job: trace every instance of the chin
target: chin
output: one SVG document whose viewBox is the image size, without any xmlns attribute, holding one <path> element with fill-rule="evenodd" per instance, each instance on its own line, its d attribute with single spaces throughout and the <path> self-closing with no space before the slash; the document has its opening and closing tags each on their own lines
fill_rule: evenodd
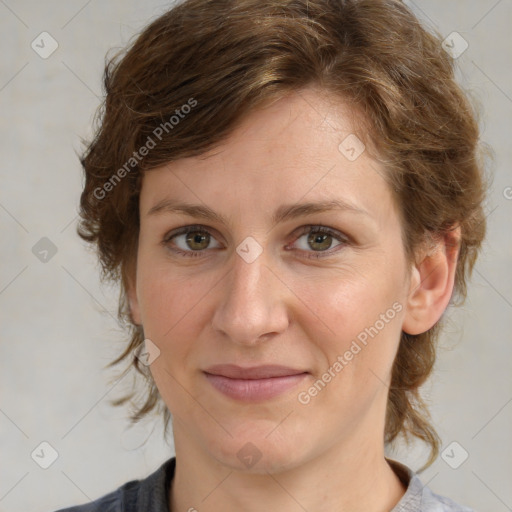
<svg viewBox="0 0 512 512">
<path fill-rule="evenodd" d="M 208 444 L 211 455 L 221 464 L 234 471 L 255 474 L 277 474 L 291 469 L 302 463 L 308 449 L 307 440 L 300 437 L 292 432 L 279 435 L 275 431 L 269 435 L 270 431 L 267 427 L 264 432 L 249 431 L 245 429 L 245 435 L 238 435 Z"/>
</svg>

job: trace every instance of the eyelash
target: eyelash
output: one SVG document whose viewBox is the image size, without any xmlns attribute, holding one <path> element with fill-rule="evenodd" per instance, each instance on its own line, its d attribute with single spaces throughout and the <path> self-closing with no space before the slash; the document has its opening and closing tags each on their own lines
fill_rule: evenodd
<svg viewBox="0 0 512 512">
<path fill-rule="evenodd" d="M 204 252 L 208 249 L 184 251 L 183 250 L 169 247 L 171 240 L 177 236 L 194 232 L 206 233 L 213 237 L 213 235 L 206 227 L 199 225 L 192 225 L 183 227 L 166 235 L 161 244 L 175 253 L 185 257 L 202 257 Z M 331 236 L 341 243 L 336 247 L 340 248 L 349 244 L 349 238 L 336 231 L 324 226 L 314 225 L 308 225 L 302 227 L 295 241 L 307 234 L 325 234 Z M 310 255 L 304 257 L 308 259 L 317 259 L 332 256 L 333 252 L 338 252 L 331 250 L 325 251 L 312 251 Z"/>
</svg>

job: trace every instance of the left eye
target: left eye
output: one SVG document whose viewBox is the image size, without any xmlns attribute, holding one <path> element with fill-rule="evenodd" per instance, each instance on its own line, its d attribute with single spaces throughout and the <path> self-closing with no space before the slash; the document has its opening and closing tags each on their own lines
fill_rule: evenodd
<svg viewBox="0 0 512 512">
<path fill-rule="evenodd" d="M 208 230 L 201 226 L 187 226 L 165 237 L 162 243 L 171 250 L 176 253 L 185 256 L 197 257 L 202 255 L 208 249 L 216 249 L 222 247 Z M 325 255 L 330 255 L 333 251 L 327 252 L 328 250 L 348 243 L 348 238 L 336 231 L 326 227 L 320 226 L 304 226 L 301 232 L 294 243 L 300 251 L 309 252 L 308 258 L 319 258 L 323 256 L 321 253 L 328 253 Z M 212 241 L 216 243 L 213 247 L 209 246 Z M 332 245 L 334 241 L 338 242 L 335 246 Z"/>
<path fill-rule="evenodd" d="M 321 226 L 305 226 L 301 234 L 295 243 L 300 250 L 311 253 L 306 257 L 313 258 L 318 258 L 323 257 L 323 253 L 328 253 L 325 255 L 330 255 L 333 251 L 326 252 L 331 248 L 340 246 L 348 243 L 348 239 L 340 233 L 329 228 Z M 338 241 L 338 244 L 332 245 L 334 240 Z"/>
</svg>

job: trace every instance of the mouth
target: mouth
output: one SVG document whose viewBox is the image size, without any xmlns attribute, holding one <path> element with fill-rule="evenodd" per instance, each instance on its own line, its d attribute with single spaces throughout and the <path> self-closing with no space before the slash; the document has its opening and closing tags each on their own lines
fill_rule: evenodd
<svg viewBox="0 0 512 512">
<path fill-rule="evenodd" d="M 284 393 L 299 384 L 309 373 L 305 371 L 283 366 L 271 365 L 244 368 L 234 365 L 217 365 L 209 368 L 203 372 L 208 381 L 216 390 L 233 399 L 248 402 L 255 402 L 270 399 Z"/>
</svg>

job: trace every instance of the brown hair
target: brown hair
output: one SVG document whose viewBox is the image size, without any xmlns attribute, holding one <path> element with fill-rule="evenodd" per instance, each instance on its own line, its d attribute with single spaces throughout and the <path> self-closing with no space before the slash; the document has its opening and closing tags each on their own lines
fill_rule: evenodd
<svg viewBox="0 0 512 512">
<path fill-rule="evenodd" d="M 483 164 L 479 156 L 479 132 L 476 116 L 466 94 L 454 79 L 454 61 L 442 48 L 440 35 L 424 29 L 412 12 L 399 0 L 185 0 L 152 22 L 127 49 L 107 60 L 104 77 L 105 99 L 98 113 L 99 126 L 81 159 L 85 174 L 78 233 L 84 240 L 96 244 L 102 268 L 102 279 L 120 283 L 119 320 L 132 336 L 124 351 L 111 365 L 126 360 L 146 377 L 147 389 L 132 417 L 134 422 L 162 403 L 150 374 L 133 355 L 144 339 L 143 329 L 132 322 L 126 296 L 127 285 L 135 273 L 139 225 L 139 193 L 143 171 L 183 157 L 198 156 L 223 141 L 249 112 L 288 93 L 313 85 L 358 108 L 368 132 L 365 143 L 371 142 L 388 170 L 387 176 L 401 211 L 405 251 L 410 259 L 426 235 L 437 236 L 457 225 L 461 227 L 460 252 L 456 271 L 454 296 L 465 299 L 467 280 L 485 233 Z M 401 432 L 407 440 L 412 435 L 426 442 L 431 448 L 428 466 L 438 455 L 439 441 L 418 390 L 432 372 L 440 323 L 419 336 L 403 333 L 393 369 L 386 416 L 385 441 L 390 444 Z M 121 404 L 137 396 L 137 391 L 115 402 Z M 171 413 L 163 406 L 166 428 Z"/>
</svg>

